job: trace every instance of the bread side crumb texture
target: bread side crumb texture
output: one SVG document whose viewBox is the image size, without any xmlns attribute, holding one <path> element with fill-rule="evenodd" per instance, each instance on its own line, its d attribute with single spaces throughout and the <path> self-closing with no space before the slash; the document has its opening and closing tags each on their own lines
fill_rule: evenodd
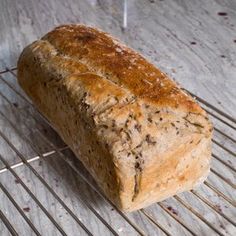
<svg viewBox="0 0 236 236">
<path fill-rule="evenodd" d="M 65 142 L 69 145 L 76 155 L 90 172 L 109 199 L 124 211 L 131 211 L 139 209 L 183 191 L 190 190 L 205 180 L 210 169 L 212 127 L 205 111 L 173 81 L 138 53 L 127 47 L 111 36 L 97 29 L 81 25 L 65 25 L 58 27 L 24 49 L 18 61 L 18 82 L 32 100 L 37 108 L 48 118 Z"/>
</svg>

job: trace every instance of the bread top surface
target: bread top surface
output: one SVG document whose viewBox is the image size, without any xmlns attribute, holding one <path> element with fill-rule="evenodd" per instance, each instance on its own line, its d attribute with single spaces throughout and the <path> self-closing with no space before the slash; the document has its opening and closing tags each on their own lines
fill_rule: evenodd
<svg viewBox="0 0 236 236">
<path fill-rule="evenodd" d="M 130 90 L 131 93 L 146 102 L 160 107 L 169 107 L 187 112 L 191 112 L 199 114 L 205 115 L 204 110 L 188 95 L 173 81 L 152 64 L 150 63 L 138 53 L 127 47 L 111 36 L 106 33 L 91 27 L 80 25 L 64 25 L 56 28 L 41 39 L 47 41 L 56 49 L 57 53 L 73 59 L 85 64 L 90 72 L 93 72 L 114 83 L 118 86 L 125 89 Z"/>
</svg>

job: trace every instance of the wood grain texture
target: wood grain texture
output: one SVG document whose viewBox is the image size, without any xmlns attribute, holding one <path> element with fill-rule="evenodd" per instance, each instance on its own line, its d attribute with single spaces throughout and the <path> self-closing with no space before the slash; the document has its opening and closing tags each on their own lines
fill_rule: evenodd
<svg viewBox="0 0 236 236">
<path fill-rule="evenodd" d="M 67 23 L 84 23 L 99 27 L 118 37 L 128 45 L 142 53 L 148 59 L 177 81 L 183 86 L 234 117 L 236 116 L 236 82 L 235 78 L 236 72 L 236 37 L 235 33 L 236 21 L 236 2 L 232 0 L 187 1 L 189 0 L 164 1 L 132 0 L 128 1 L 128 28 L 122 32 L 122 1 L 94 0 L 43 1 L 25 0 L 1 0 L 0 17 L 0 71 L 8 67 L 14 67 L 20 52 L 26 45 L 40 37 L 57 25 Z M 165 235 L 157 225 L 159 224 L 172 235 L 192 235 L 189 229 L 197 235 L 236 235 L 236 227 L 221 215 L 227 215 L 235 223 L 236 215 L 235 201 L 236 191 L 235 184 L 236 174 L 234 170 L 236 166 L 235 157 L 218 145 L 214 143 L 212 152 L 220 158 L 212 160 L 212 169 L 221 174 L 221 178 L 212 172 L 205 184 L 199 187 L 195 192 L 205 198 L 217 209 L 217 213 L 192 192 L 180 194 L 180 198 L 203 216 L 212 228 L 181 204 L 179 200 L 175 198 L 168 199 L 160 204 L 154 204 L 144 210 L 124 215 L 146 235 Z M 102 196 L 88 185 L 86 181 L 97 188 L 94 181 L 78 160 L 67 150 L 64 156 L 55 153 L 44 158 L 30 163 L 55 192 L 94 235 L 113 235 L 110 231 L 88 207 L 85 201 L 120 235 L 138 235 L 138 233 Z M 0 75 L 0 130 L 24 157 L 28 159 L 49 151 L 66 146 L 56 133 L 39 115 L 31 105 L 14 92 L 2 79 L 6 80 L 20 94 L 24 95 L 18 85 L 13 75 L 8 72 Z M 39 180 L 27 166 L 23 165 L 14 169 L 19 176 L 68 235 L 86 235 L 85 231 L 77 223 L 61 204 Z M 14 198 L 26 215 L 33 223 L 42 235 L 60 235 L 60 233 L 37 204 L 22 187 L 8 169 L 1 172 L 5 165 L 0 160 L 0 182 Z M 0 190 L 0 208 L 21 235 L 34 235 L 30 228 L 2 190 Z M 216 127 L 230 136 L 231 140 L 215 130 L 214 139 L 232 152 L 236 152 L 235 144 L 236 134 L 235 130 L 211 116 L 212 121 Z M 9 164 L 14 164 L 21 161 L 19 157 L 0 134 L 0 153 Z M 9 235 L 8 230 L 0 220 L 0 235 Z M 213 185 L 223 193 L 224 197 L 220 196 L 208 186 Z M 227 15 L 218 15 L 219 12 L 227 13 Z M 184 226 L 177 222 L 175 218 L 179 219 Z M 18 134 L 12 125 L 17 126 Z M 23 140 L 22 135 L 28 138 Z M 227 167 L 224 163 L 228 164 L 231 168 Z M 235 126 L 232 122 L 225 120 Z"/>
</svg>

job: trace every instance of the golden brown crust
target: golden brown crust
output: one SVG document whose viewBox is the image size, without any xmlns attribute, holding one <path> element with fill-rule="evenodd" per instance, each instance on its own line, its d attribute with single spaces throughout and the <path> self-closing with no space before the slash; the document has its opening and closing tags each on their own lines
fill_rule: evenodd
<svg viewBox="0 0 236 236">
<path fill-rule="evenodd" d="M 102 75 L 120 86 L 128 89 L 135 95 L 144 99 L 148 102 L 156 104 L 160 106 L 169 106 L 173 108 L 182 109 L 186 111 L 190 111 L 196 113 L 200 113 L 204 114 L 204 112 L 193 99 L 180 89 L 175 82 L 171 80 L 162 72 L 140 55 L 139 53 L 135 52 L 121 43 L 116 39 L 105 33 L 96 29 L 82 25 L 63 25 L 58 27 L 43 37 L 43 40 L 49 41 L 59 52 L 72 58 L 78 59 L 81 61 L 86 61 L 94 71 L 97 68 Z"/>
<path fill-rule="evenodd" d="M 203 181 L 209 170 L 209 165 L 211 150 L 211 140 L 212 128 L 204 111 L 190 96 L 186 94 L 172 81 L 139 54 L 123 45 L 112 37 L 101 31 L 81 25 L 59 26 L 40 40 L 28 46 L 23 52 L 18 63 L 18 79 L 21 86 L 30 97 L 38 108 L 49 120 L 94 177 L 106 194 L 117 206 L 126 211 L 135 210 L 166 198 L 176 193 L 193 188 L 198 183 Z"/>
</svg>

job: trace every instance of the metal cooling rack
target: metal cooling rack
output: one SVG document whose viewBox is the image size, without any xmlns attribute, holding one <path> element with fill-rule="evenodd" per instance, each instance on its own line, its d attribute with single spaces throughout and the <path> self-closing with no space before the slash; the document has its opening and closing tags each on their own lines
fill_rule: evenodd
<svg viewBox="0 0 236 236">
<path fill-rule="evenodd" d="M 91 177 L 55 132 L 47 121 L 33 106 L 16 83 L 16 68 L 0 71 L 0 188 L 0 235 L 6 235 L 10 234 L 15 235 L 69 235 L 236 235 L 236 152 L 236 119 L 225 113 L 201 98 L 192 94 L 210 116 L 214 124 L 213 153 L 211 172 L 208 179 L 198 189 L 177 195 L 169 199 L 133 213 L 125 214 L 120 211 L 104 196 Z M 68 180 L 67 184 L 62 181 L 69 176 L 76 182 L 76 188 L 69 187 L 73 180 Z M 60 186 L 58 186 L 58 180 L 54 181 L 55 177 L 61 178 Z M 60 173 L 63 169 L 68 169 L 68 173 Z M 69 197 L 62 191 L 65 187 Z M 24 207 L 26 203 L 35 208 Z"/>
</svg>

